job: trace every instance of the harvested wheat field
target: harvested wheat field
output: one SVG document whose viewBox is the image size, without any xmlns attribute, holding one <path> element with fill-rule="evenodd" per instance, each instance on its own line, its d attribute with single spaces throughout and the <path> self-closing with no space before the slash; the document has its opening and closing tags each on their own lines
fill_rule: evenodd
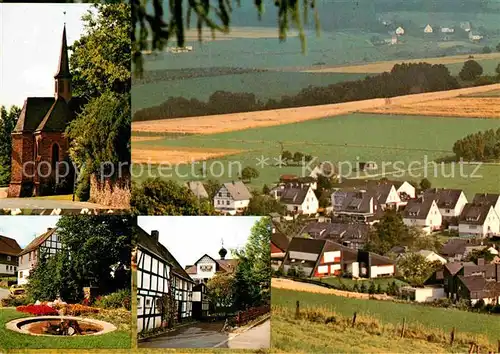
<svg viewBox="0 0 500 354">
<path fill-rule="evenodd" d="M 135 163 L 162 164 L 178 164 L 189 163 L 195 161 L 201 161 L 224 156 L 236 154 L 243 152 L 245 150 L 227 149 L 195 148 L 187 147 L 149 146 L 137 146 L 132 149 L 132 162 Z"/>
<path fill-rule="evenodd" d="M 231 29 L 229 33 L 223 33 L 217 32 L 214 39 L 211 31 L 203 31 L 202 36 L 202 41 L 213 41 L 228 40 L 240 38 L 250 39 L 269 38 L 275 38 L 277 34 L 277 30 L 273 28 L 259 27 L 239 27 Z M 198 42 L 199 38 L 197 29 L 188 29 L 185 34 L 185 38 L 187 42 Z M 298 36 L 298 31 L 292 30 L 286 33 L 288 37 L 294 37 Z"/>
<path fill-rule="evenodd" d="M 171 133 L 206 134 L 211 134 L 257 128 L 293 123 L 347 114 L 355 112 L 372 110 L 376 108 L 382 108 L 389 104 L 398 105 L 453 98 L 458 96 L 491 91 L 500 89 L 500 84 L 445 91 L 402 96 L 391 98 L 389 102 L 382 98 L 334 104 L 281 109 L 273 110 L 227 114 L 221 115 L 204 116 L 132 122 L 132 132 Z"/>
<path fill-rule="evenodd" d="M 276 278 L 272 278 L 271 286 L 274 288 L 281 289 L 308 292 L 322 294 L 329 294 L 351 298 L 366 299 L 373 298 L 381 300 L 392 299 L 392 297 L 385 295 L 377 294 L 371 295 L 364 293 L 351 292 L 332 289 L 308 283 L 298 282 L 288 279 Z"/>
<path fill-rule="evenodd" d="M 479 118 L 500 118 L 500 97 L 492 97 L 488 98 L 482 97 L 462 97 L 460 98 L 455 98 L 431 101 L 407 104 L 396 105 L 392 105 L 365 110 L 363 112 L 369 113 L 407 115 L 454 117 Z"/>
<path fill-rule="evenodd" d="M 463 63 L 469 59 L 469 55 L 460 55 L 455 56 L 432 58 L 428 58 L 405 60 L 403 61 L 399 60 L 376 62 L 364 64 L 348 66 L 326 67 L 303 70 L 300 72 L 317 73 L 379 73 L 391 71 L 394 65 L 404 63 L 418 63 L 425 62 L 431 64 L 444 64 L 442 65 L 450 64 Z M 489 54 L 480 54 L 474 55 L 474 60 L 500 59 L 500 53 L 491 53 Z"/>
</svg>

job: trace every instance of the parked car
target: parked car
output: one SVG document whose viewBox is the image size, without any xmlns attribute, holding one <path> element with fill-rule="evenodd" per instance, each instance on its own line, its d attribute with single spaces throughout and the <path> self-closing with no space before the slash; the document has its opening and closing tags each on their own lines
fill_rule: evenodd
<svg viewBox="0 0 500 354">
<path fill-rule="evenodd" d="M 11 295 L 14 296 L 16 296 L 25 295 L 26 289 L 21 285 L 12 285 L 9 290 Z"/>
</svg>

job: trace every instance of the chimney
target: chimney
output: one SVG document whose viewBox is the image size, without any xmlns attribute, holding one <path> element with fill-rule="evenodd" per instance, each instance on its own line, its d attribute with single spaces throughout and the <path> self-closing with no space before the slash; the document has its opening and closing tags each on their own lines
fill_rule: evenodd
<svg viewBox="0 0 500 354">
<path fill-rule="evenodd" d="M 477 263 L 478 266 L 484 266 L 485 264 L 485 259 L 483 258 L 478 258 Z"/>
<path fill-rule="evenodd" d="M 158 230 L 154 230 L 152 231 L 151 232 L 151 236 L 157 243 L 159 240 L 159 232 Z"/>
</svg>

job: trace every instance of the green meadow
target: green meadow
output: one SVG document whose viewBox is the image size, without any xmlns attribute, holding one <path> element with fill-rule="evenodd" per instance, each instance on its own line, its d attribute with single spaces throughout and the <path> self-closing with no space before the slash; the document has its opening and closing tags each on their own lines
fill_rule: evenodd
<svg viewBox="0 0 500 354">
<path fill-rule="evenodd" d="M 500 317 L 496 315 L 481 314 L 454 309 L 440 308 L 422 305 L 376 300 L 366 300 L 328 295 L 279 289 L 272 288 L 272 305 L 295 310 L 296 301 L 300 302 L 301 309 L 314 308 L 331 311 L 343 316 L 352 316 L 355 311 L 360 315 L 371 317 L 385 324 L 400 325 L 405 318 L 407 326 L 422 326 L 426 328 L 449 332 L 455 327 L 457 333 L 467 333 L 486 336 L 491 343 L 496 343 L 500 338 Z"/>
<path fill-rule="evenodd" d="M 133 143 L 135 149 L 141 146 L 215 148 L 244 150 L 243 153 L 206 161 L 208 177 L 222 181 L 236 180 L 238 167 L 253 166 L 259 170 L 260 176 L 251 182 L 251 186 L 260 188 L 265 184 L 270 185 L 277 181 L 282 174 L 309 174 L 311 166 L 276 166 L 275 158 L 280 155 L 281 147 L 292 152 L 298 151 L 318 158 L 313 162 L 328 161 L 340 167 L 342 174 L 351 178 L 381 178 L 384 172 L 388 178 L 418 180 L 427 177 L 435 186 L 464 189 L 467 195 L 471 196 L 477 192 L 498 192 L 500 188 L 500 165 L 438 165 L 431 163 L 435 160 L 452 156 L 452 145 L 458 139 L 473 132 L 500 128 L 500 121 L 491 119 L 470 118 L 455 118 L 362 114 L 346 115 L 278 126 L 252 129 L 209 135 L 192 135 L 175 138 L 171 136 L 158 140 Z M 177 166 L 179 173 L 171 178 L 180 180 L 203 179 L 198 177 L 201 164 Z M 379 170 L 366 175 L 350 169 L 359 161 L 376 161 L 379 165 Z M 140 172 L 141 166 L 135 166 L 133 171 L 135 180 L 143 180 L 148 176 Z M 262 168 L 256 164 L 264 157 L 266 165 Z M 153 175 L 158 175 L 157 169 L 155 165 L 151 169 Z M 382 163 L 386 164 L 382 170 Z"/>
</svg>

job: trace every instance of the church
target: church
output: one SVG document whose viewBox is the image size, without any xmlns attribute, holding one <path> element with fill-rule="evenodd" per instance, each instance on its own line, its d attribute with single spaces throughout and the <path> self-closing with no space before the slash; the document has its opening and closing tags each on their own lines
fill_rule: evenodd
<svg viewBox="0 0 500 354">
<path fill-rule="evenodd" d="M 65 26 L 64 24 L 60 56 L 57 71 L 54 77 L 55 81 L 54 97 L 28 97 L 25 101 L 16 126 L 12 133 L 12 155 L 11 178 L 8 194 L 9 197 L 26 197 L 64 193 L 71 193 L 73 186 L 74 171 L 70 173 L 63 181 L 55 175 L 65 175 L 68 166 L 58 163 L 69 160 L 69 141 L 65 135 L 65 131 L 68 124 L 78 114 L 85 103 L 84 99 L 72 96 L 72 75 L 69 69 L 69 60 Z"/>
</svg>

